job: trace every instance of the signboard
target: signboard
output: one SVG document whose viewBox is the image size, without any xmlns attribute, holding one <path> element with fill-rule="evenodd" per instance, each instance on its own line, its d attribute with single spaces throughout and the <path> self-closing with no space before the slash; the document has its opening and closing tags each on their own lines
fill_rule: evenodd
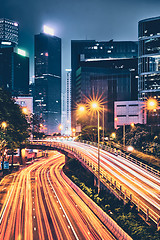
<svg viewBox="0 0 160 240">
<path fill-rule="evenodd" d="M 8 161 L 4 161 L 4 169 L 9 169 L 9 162 Z M 1 164 L 2 164 L 2 163 L 1 162 Z"/>
</svg>

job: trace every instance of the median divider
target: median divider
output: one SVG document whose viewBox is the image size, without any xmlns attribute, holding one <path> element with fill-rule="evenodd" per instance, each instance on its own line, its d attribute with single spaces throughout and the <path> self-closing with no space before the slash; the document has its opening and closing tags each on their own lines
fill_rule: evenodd
<svg viewBox="0 0 160 240">
<path fill-rule="evenodd" d="M 79 196 L 85 203 L 97 216 L 109 230 L 115 237 L 116 239 L 121 240 L 132 240 L 132 239 L 117 223 L 103 211 L 100 207 L 85 194 L 76 184 L 74 184 L 64 173 L 62 169 L 61 174 L 64 179 L 68 184 Z"/>
</svg>

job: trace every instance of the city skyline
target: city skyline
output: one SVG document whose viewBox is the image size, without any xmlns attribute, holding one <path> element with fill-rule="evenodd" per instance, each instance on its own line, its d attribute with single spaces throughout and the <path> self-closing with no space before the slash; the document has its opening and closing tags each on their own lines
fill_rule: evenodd
<svg viewBox="0 0 160 240">
<path fill-rule="evenodd" d="M 158 1 L 134 1 L 134 3 L 130 1 L 100 1 L 98 5 L 96 0 L 87 2 L 81 1 L 80 3 L 71 1 L 66 2 L 62 0 L 61 2 L 51 1 L 53 2 L 48 1 L 44 4 L 42 3 L 28 1 L 26 6 L 23 2 L 7 0 L 9 1 L 1 3 L 0 16 L 14 20 L 19 23 L 20 32 L 19 39 L 19 45 L 29 53 L 31 61 L 31 77 L 33 77 L 33 61 L 34 35 L 40 32 L 44 24 L 54 28 L 56 36 L 62 38 L 63 47 L 62 60 L 63 81 L 65 81 L 65 68 L 70 68 L 70 41 L 73 39 L 94 39 L 99 41 L 112 39 L 117 40 L 138 40 L 138 21 L 147 18 L 158 16 L 160 4 Z M 28 11 L 29 13 L 30 18 L 28 18 Z"/>
</svg>

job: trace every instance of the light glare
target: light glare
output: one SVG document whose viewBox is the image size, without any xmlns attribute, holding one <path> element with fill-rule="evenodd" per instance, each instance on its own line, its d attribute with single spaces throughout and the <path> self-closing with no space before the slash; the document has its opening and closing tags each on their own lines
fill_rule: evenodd
<svg viewBox="0 0 160 240">
<path fill-rule="evenodd" d="M 51 28 L 45 25 L 43 27 L 43 31 L 44 33 L 49 35 L 54 36 L 54 30 Z"/>
<path fill-rule="evenodd" d="M 18 48 L 18 54 L 22 56 L 26 56 L 26 51 L 23 50 Z"/>
</svg>

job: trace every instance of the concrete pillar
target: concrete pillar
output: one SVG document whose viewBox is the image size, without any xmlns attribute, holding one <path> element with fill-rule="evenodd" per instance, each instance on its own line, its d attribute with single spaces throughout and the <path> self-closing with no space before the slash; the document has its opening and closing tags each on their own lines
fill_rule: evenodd
<svg viewBox="0 0 160 240">
<path fill-rule="evenodd" d="M 146 216 L 146 221 L 150 220 L 149 219 L 149 209 L 147 209 Z"/>
<path fill-rule="evenodd" d="M 160 218 L 157 218 L 157 229 L 159 232 L 160 228 Z"/>
<path fill-rule="evenodd" d="M 69 157 L 65 155 L 65 164 L 66 164 L 69 158 Z"/>
<path fill-rule="evenodd" d="M 20 163 L 21 165 L 25 165 L 26 163 L 26 155 L 25 157 L 26 153 L 26 151 L 23 147 L 23 149 L 20 148 Z"/>
</svg>

